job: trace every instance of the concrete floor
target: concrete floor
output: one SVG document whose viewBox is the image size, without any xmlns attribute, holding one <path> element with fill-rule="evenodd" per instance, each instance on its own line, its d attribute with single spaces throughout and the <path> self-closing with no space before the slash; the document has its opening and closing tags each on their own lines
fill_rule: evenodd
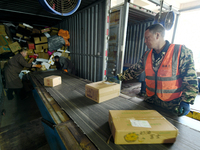
<svg viewBox="0 0 200 150">
<path fill-rule="evenodd" d="M 0 103 L 0 110 L 1 112 L 4 108 L 6 110 L 5 115 L 0 114 L 0 150 L 11 150 L 9 149 L 23 150 L 27 149 L 28 150 L 50 150 L 50 148 L 48 144 L 44 133 L 44 129 L 41 123 L 41 117 L 42 117 L 38 108 L 31 92 L 31 90 L 30 89 L 27 93 L 29 97 L 28 98 L 24 100 L 20 100 L 16 98 L 16 95 L 13 100 L 7 100 L 7 96 L 3 96 Z"/>
</svg>

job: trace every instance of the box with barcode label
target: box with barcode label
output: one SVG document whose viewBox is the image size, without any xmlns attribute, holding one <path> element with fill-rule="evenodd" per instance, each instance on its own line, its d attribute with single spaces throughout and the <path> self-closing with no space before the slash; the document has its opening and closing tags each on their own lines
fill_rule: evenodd
<svg viewBox="0 0 200 150">
<path fill-rule="evenodd" d="M 88 84 L 86 84 L 85 89 L 85 93 L 86 97 L 87 97 L 95 101 L 95 102 L 100 103 L 107 100 L 114 98 L 119 96 L 120 92 L 120 84 L 107 82 L 103 81 L 99 81 L 101 82 L 96 82 Z"/>
<path fill-rule="evenodd" d="M 114 143 L 117 144 L 153 144 L 170 143 L 174 143 L 178 134 L 178 129 L 167 120 L 155 110 L 110 110 L 109 113 L 109 125 L 114 139 Z"/>
</svg>

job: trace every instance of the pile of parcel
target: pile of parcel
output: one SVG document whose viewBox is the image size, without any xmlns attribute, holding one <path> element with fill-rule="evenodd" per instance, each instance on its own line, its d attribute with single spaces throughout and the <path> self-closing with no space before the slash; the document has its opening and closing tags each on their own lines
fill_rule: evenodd
<svg viewBox="0 0 200 150">
<path fill-rule="evenodd" d="M 70 35 L 68 31 L 67 30 L 59 29 L 55 27 L 46 27 L 44 28 L 34 27 L 24 23 L 22 24 L 15 25 L 10 23 L 2 23 L 4 24 L 0 24 L 0 66 L 2 70 L 3 68 L 5 63 L 22 49 L 27 49 L 28 53 L 27 57 L 25 58 L 28 63 L 39 64 L 43 65 L 42 66 L 41 70 L 55 69 L 56 67 L 55 68 L 53 57 L 56 56 L 62 56 L 66 57 L 70 60 L 71 59 L 69 53 L 68 48 L 70 45 L 69 41 Z M 30 70 L 35 71 L 35 67 Z M 26 70 L 26 68 L 23 69 Z"/>
</svg>

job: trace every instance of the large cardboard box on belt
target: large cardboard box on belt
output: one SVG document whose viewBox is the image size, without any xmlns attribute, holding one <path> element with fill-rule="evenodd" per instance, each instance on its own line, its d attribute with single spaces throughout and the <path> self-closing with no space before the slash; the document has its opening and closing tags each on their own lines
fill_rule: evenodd
<svg viewBox="0 0 200 150">
<path fill-rule="evenodd" d="M 120 92 L 120 84 L 107 82 L 103 81 L 99 81 L 101 82 L 96 82 L 88 84 L 85 85 L 85 93 L 86 97 L 87 97 L 95 101 L 96 102 L 100 103 L 107 100 L 114 98 L 119 96 Z"/>
<path fill-rule="evenodd" d="M 61 76 L 57 76 L 53 75 L 51 76 L 45 77 L 44 80 L 44 86 L 46 86 L 53 87 L 58 85 L 62 83 L 61 78 Z"/>
<path fill-rule="evenodd" d="M 174 126 L 167 120 L 155 110 L 109 110 L 109 125 L 114 139 L 114 143 L 117 144 L 151 144 L 170 143 L 174 143 L 178 134 L 178 129 Z"/>
</svg>

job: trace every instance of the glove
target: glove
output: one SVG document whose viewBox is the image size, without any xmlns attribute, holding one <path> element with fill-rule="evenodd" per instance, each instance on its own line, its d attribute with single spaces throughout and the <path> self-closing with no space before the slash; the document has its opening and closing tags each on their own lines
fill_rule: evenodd
<svg viewBox="0 0 200 150">
<path fill-rule="evenodd" d="M 62 70 L 65 72 L 68 72 L 68 70 L 66 69 Z"/>
<path fill-rule="evenodd" d="M 118 76 L 113 76 L 115 77 L 108 77 L 108 81 L 113 82 L 117 82 L 118 84 L 119 80 Z"/>
<path fill-rule="evenodd" d="M 43 65 L 38 65 L 40 64 L 36 65 L 37 68 L 41 68 L 42 66 Z"/>
<path fill-rule="evenodd" d="M 179 106 L 178 111 L 178 116 L 180 116 L 187 115 L 190 111 L 190 105 L 187 103 L 183 101 L 182 101 Z"/>
</svg>

